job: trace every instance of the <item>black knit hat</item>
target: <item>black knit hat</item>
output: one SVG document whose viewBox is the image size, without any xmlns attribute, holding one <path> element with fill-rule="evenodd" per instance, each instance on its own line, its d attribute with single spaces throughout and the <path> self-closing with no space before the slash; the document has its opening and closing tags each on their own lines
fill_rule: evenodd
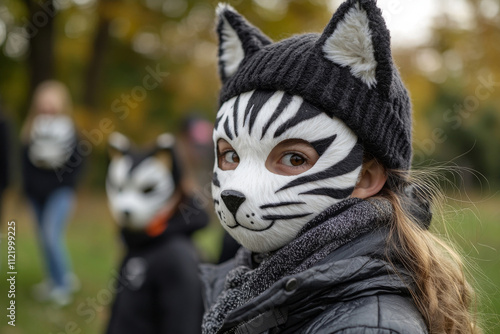
<svg viewBox="0 0 500 334">
<path fill-rule="evenodd" d="M 299 35 L 274 43 L 258 29 L 249 23 L 229 5 L 220 4 L 218 8 L 219 69 L 223 86 L 220 93 L 220 104 L 242 93 L 257 89 L 282 90 L 294 95 L 298 95 L 325 112 L 342 120 L 358 135 L 366 149 L 383 163 L 387 168 L 408 170 L 411 163 L 411 105 L 409 96 L 393 63 L 390 46 L 390 35 L 375 0 L 348 0 L 339 7 L 322 34 L 309 34 Z"/>
</svg>

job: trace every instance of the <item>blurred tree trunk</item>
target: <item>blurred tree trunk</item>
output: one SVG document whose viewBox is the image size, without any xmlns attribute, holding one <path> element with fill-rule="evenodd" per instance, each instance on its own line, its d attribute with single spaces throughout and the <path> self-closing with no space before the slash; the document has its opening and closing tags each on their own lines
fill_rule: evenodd
<svg viewBox="0 0 500 334">
<path fill-rule="evenodd" d="M 84 89 L 84 97 L 83 104 L 91 111 L 96 111 L 98 107 L 99 95 L 104 67 L 104 63 L 105 55 L 109 41 L 109 32 L 110 20 L 107 15 L 104 7 L 106 2 L 110 2 L 107 0 L 101 0 L 99 3 L 99 19 L 98 24 L 94 38 L 91 58 L 86 73 L 86 79 Z"/>
<path fill-rule="evenodd" d="M 29 46 L 30 48 L 28 60 L 30 69 L 30 95 L 40 82 L 54 78 L 54 18 L 57 13 L 52 0 L 45 0 L 41 1 L 31 0 L 25 0 L 29 13 L 29 19 L 26 23 L 26 27 L 29 38 Z"/>
</svg>

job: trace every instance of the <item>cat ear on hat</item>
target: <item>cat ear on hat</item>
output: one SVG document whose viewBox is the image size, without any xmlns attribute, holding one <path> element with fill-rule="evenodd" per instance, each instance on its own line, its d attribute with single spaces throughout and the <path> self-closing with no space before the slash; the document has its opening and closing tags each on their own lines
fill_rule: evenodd
<svg viewBox="0 0 500 334">
<path fill-rule="evenodd" d="M 390 33 L 385 24 L 381 11 L 377 6 L 375 0 L 348 0 L 340 6 L 325 29 L 317 43 L 326 59 L 340 66 L 349 68 L 351 74 L 360 80 L 370 88 L 375 88 L 386 96 L 389 92 L 392 79 L 393 68 L 390 44 Z"/>
<path fill-rule="evenodd" d="M 108 138 L 108 155 L 110 159 L 122 156 L 128 153 L 131 147 L 131 141 L 126 136 L 122 134 L 117 132 L 112 132 Z"/>
<path fill-rule="evenodd" d="M 216 11 L 217 17 L 217 33 L 219 41 L 219 73 L 223 83 L 237 71 L 241 63 L 245 57 L 256 52 L 266 45 L 272 43 L 272 40 L 260 31 L 259 29 L 252 25 L 233 8 L 229 5 L 224 3 L 219 3 Z"/>
</svg>

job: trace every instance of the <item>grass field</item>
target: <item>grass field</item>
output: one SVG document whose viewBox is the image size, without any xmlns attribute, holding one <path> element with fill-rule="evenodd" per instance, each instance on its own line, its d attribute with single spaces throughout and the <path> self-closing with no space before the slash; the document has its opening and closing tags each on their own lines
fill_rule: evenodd
<svg viewBox="0 0 500 334">
<path fill-rule="evenodd" d="M 14 219 L 16 223 L 16 327 L 9 326 L 7 316 L 6 252 L 5 235 L 2 239 L 0 272 L 0 334 L 96 334 L 103 333 L 109 313 L 112 285 L 121 252 L 120 245 L 106 205 L 106 200 L 103 194 L 81 193 L 67 233 L 68 244 L 76 273 L 82 282 L 82 288 L 76 295 L 73 303 L 65 308 L 57 309 L 50 305 L 37 303 L 30 297 L 31 286 L 44 279 L 40 255 L 34 232 L 30 210 L 18 196 L 11 194 L 7 196 L 2 221 L 2 233 L 6 233 L 6 222 Z M 449 233 L 479 271 L 474 273 L 474 277 L 481 289 L 484 302 L 481 311 L 485 314 L 486 324 L 485 333 L 500 333 L 500 255 L 500 196 L 478 201 L 474 204 L 457 202 L 451 205 L 458 212 L 452 217 L 454 222 L 447 225 Z M 218 242 L 222 232 L 215 221 L 209 228 L 194 237 L 205 260 L 215 259 L 219 250 Z"/>
</svg>

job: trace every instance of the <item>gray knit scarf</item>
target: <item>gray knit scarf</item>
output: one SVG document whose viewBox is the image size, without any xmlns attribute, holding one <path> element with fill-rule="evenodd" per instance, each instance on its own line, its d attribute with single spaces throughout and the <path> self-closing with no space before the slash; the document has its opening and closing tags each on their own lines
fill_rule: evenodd
<svg viewBox="0 0 500 334">
<path fill-rule="evenodd" d="M 248 260 L 251 255 L 247 249 L 241 249 L 236 256 L 235 268 L 229 272 L 226 278 L 224 289 L 215 302 L 204 315 L 202 329 L 202 334 L 215 334 L 222 326 L 224 320 L 229 313 L 243 305 L 263 292 L 284 276 L 295 274 L 306 270 L 324 258 L 334 250 L 361 235 L 375 229 L 380 221 L 387 221 L 392 216 L 393 210 L 391 204 L 385 200 L 375 200 L 365 201 L 354 198 L 350 198 L 334 205 L 317 216 L 305 226 L 294 240 L 280 249 L 270 254 L 260 254 L 263 259 L 258 267 L 252 268 Z"/>
</svg>

